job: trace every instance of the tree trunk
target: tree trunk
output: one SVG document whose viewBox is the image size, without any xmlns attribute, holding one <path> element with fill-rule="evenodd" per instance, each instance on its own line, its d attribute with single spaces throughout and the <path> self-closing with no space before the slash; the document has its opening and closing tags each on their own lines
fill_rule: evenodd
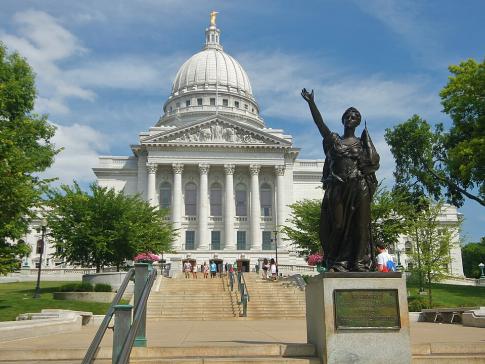
<svg viewBox="0 0 485 364">
<path fill-rule="evenodd" d="M 432 306 L 432 297 L 431 280 L 431 273 L 429 270 L 427 273 L 427 277 L 428 283 L 427 281 L 428 289 L 428 296 L 429 308 L 433 307 Z"/>
<path fill-rule="evenodd" d="M 418 236 L 418 232 L 416 228 L 415 232 L 416 242 L 417 258 L 418 262 L 419 282 L 419 292 L 424 292 L 424 274 L 422 268 L 420 244 Z"/>
</svg>

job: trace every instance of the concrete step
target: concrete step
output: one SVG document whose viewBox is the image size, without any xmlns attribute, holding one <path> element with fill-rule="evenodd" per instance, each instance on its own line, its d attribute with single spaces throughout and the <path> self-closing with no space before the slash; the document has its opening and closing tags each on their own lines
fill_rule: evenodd
<svg viewBox="0 0 485 364">
<path fill-rule="evenodd" d="M 320 363 L 315 357 L 315 350 L 312 344 L 254 344 L 248 345 L 197 346 L 193 347 L 161 347 L 133 348 L 129 363 L 143 364 L 148 363 L 181 363 L 185 364 L 192 363 L 219 363 L 267 363 L 271 362 L 292 364 L 301 363 Z M 53 363 L 57 364 L 64 363 L 79 363 L 85 355 L 85 349 L 62 349 L 56 350 L 38 349 L 36 350 L 0 350 L 0 363 Z M 111 348 L 100 348 L 94 363 L 111 363 Z"/>
</svg>

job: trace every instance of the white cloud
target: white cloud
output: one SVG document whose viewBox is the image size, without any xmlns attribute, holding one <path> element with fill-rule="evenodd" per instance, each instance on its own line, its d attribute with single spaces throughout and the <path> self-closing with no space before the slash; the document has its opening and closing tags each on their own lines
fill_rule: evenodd
<svg viewBox="0 0 485 364">
<path fill-rule="evenodd" d="M 64 73 L 58 63 L 73 56 L 85 53 L 86 49 L 82 47 L 76 37 L 60 25 L 58 21 L 47 13 L 40 11 L 30 10 L 16 13 L 13 19 L 18 28 L 18 35 L 3 33 L 2 38 L 9 48 L 17 50 L 23 56 L 27 58 L 37 75 L 37 84 L 40 96 L 36 110 L 41 113 L 53 111 L 48 107 L 53 107 L 54 111 L 66 114 L 69 110 L 66 102 L 66 98 L 77 98 L 85 100 L 93 100 L 95 95 L 92 91 L 69 82 L 64 77 Z"/>
<path fill-rule="evenodd" d="M 439 114 L 439 101 L 434 92 L 429 92 L 429 85 L 425 78 L 415 76 L 404 79 L 380 74 L 363 75 L 333 64 L 324 58 L 320 58 L 318 63 L 297 55 L 285 54 L 280 52 L 266 53 L 258 53 L 246 53 L 238 56 L 247 70 L 256 92 L 256 96 L 261 106 L 262 114 L 267 117 L 275 117 L 297 121 L 307 120 L 311 117 L 306 104 L 299 94 L 304 86 L 315 91 L 315 98 L 323 115 L 333 127 L 339 127 L 342 113 L 350 106 L 358 108 L 369 122 L 378 119 L 390 122 L 408 119 L 412 114 L 424 111 L 424 115 Z"/>
<path fill-rule="evenodd" d="M 92 167 L 97 165 L 98 155 L 109 150 L 107 136 L 102 134 L 91 127 L 75 123 L 69 126 L 56 125 L 57 129 L 56 133 L 52 141 L 58 148 L 62 147 L 64 148 L 55 158 L 55 163 L 42 176 L 48 178 L 59 178 L 58 183 L 72 184 L 73 180 L 80 182 L 86 182 L 93 181 L 95 177 L 92 171 Z"/>
<path fill-rule="evenodd" d="M 447 65 L 451 63 L 451 60 L 443 48 L 443 42 L 442 38 L 444 33 L 442 26 L 427 14 L 429 3 L 413 0 L 404 1 L 396 0 L 372 0 L 364 1 L 355 0 L 354 3 L 365 13 L 375 18 L 383 24 L 393 32 L 398 35 L 401 41 L 412 49 L 411 54 L 419 60 L 423 65 L 433 69 L 446 69 Z"/>
</svg>

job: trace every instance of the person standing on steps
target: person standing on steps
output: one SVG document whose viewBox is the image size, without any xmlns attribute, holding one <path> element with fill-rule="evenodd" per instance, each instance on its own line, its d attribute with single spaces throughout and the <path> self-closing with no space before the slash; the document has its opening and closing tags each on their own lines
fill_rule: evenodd
<svg viewBox="0 0 485 364">
<path fill-rule="evenodd" d="M 264 258 L 262 268 L 262 279 L 266 280 L 268 279 L 268 275 L 269 263 L 267 258 Z"/>
<path fill-rule="evenodd" d="M 207 280 L 209 271 L 209 266 L 206 261 L 205 263 L 204 261 L 203 270 L 204 278 L 206 278 Z"/>
<path fill-rule="evenodd" d="M 210 265 L 210 268 L 211 278 L 215 278 L 216 276 L 217 270 L 217 266 L 215 262 L 213 260 Z"/>
<path fill-rule="evenodd" d="M 273 257 L 272 259 L 271 257 L 270 266 L 272 280 L 276 281 L 277 279 L 277 268 L 276 263 Z"/>
<path fill-rule="evenodd" d="M 188 261 L 187 260 L 184 264 L 184 268 L 185 278 L 190 278 L 190 274 L 192 267 L 190 262 Z"/>
</svg>

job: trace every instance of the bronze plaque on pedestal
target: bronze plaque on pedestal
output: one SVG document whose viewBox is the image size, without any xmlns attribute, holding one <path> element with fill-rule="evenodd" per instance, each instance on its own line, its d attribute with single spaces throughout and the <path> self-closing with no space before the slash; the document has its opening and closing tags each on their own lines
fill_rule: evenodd
<svg viewBox="0 0 485 364">
<path fill-rule="evenodd" d="M 344 289 L 344 290 L 334 290 L 335 329 L 340 330 L 399 330 L 401 326 L 400 321 L 398 295 L 398 291 L 393 289 Z"/>
</svg>

